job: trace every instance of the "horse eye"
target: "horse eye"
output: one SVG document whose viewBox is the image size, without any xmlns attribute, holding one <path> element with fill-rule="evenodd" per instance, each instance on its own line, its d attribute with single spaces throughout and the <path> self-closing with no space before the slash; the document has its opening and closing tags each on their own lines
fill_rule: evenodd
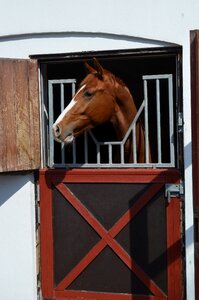
<svg viewBox="0 0 199 300">
<path fill-rule="evenodd" d="M 90 97 L 94 94 L 89 91 L 86 91 L 84 94 L 85 97 Z"/>
</svg>

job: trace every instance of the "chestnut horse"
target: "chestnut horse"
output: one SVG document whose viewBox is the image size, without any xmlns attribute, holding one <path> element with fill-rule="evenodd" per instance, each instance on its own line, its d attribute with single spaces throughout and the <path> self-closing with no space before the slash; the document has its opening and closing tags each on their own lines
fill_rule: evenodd
<svg viewBox="0 0 199 300">
<path fill-rule="evenodd" d="M 94 59 L 95 64 L 94 68 L 85 63 L 85 65 L 89 73 L 81 83 L 79 88 L 72 100 L 56 120 L 53 126 L 54 139 L 59 142 L 70 143 L 78 136 L 87 130 L 107 122 L 111 122 L 119 141 L 123 139 L 129 127 L 137 114 L 137 110 L 130 91 L 124 83 L 110 72 L 104 69 L 96 59 Z M 144 162 L 145 149 L 144 140 L 144 133 L 141 121 L 138 119 L 136 126 L 136 140 L 137 162 L 142 163 Z M 126 162 L 133 162 L 132 141 L 131 134 L 130 136 L 125 144 L 124 152 Z"/>
</svg>

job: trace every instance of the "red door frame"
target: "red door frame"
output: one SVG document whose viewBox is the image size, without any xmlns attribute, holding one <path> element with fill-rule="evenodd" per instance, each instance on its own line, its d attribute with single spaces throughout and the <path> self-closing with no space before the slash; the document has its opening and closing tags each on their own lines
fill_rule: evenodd
<svg viewBox="0 0 199 300">
<path fill-rule="evenodd" d="M 90 292 L 81 292 L 64 290 L 67 284 L 67 280 L 72 280 L 67 276 L 55 289 L 54 284 L 53 270 L 54 268 L 53 261 L 53 246 L 52 213 L 52 197 L 51 186 L 53 182 L 60 191 L 66 194 L 68 190 L 63 187 L 62 182 L 73 183 L 134 183 L 153 183 L 160 187 L 167 183 L 179 183 L 179 172 L 175 169 L 96 169 L 88 169 L 60 170 L 51 170 L 45 169 L 40 171 L 41 225 L 41 262 L 42 284 L 42 292 L 44 299 L 54 299 L 58 300 L 87 298 L 85 299 L 97 299 L 124 300 L 124 298 L 129 300 L 166 299 L 166 297 L 155 284 L 151 288 L 155 296 L 138 296 Z M 181 229 L 180 212 L 181 206 L 179 198 L 173 198 L 168 204 L 166 209 L 167 227 L 167 239 L 168 279 L 168 300 L 182 300 L 182 289 L 181 285 L 182 281 L 181 244 Z M 93 223 L 93 228 L 98 228 L 98 232 L 102 238 L 96 247 L 102 247 L 104 242 L 115 249 L 119 245 L 115 245 L 114 234 L 117 235 L 118 226 L 121 227 L 133 217 L 132 211 L 128 211 L 115 225 L 109 232 L 106 232 L 89 214 L 76 200 L 78 199 L 71 198 L 72 205 L 78 205 L 77 209 L 90 220 L 91 226 Z M 121 256 L 128 266 L 130 257 L 125 257 L 125 253 L 121 253 L 121 249 L 116 249 Z M 140 270 L 133 261 L 134 270 L 138 275 Z M 86 262 L 82 260 L 79 268 L 84 268 Z M 146 283 L 148 279 L 141 273 L 140 276 Z M 140 204 L 133 207 L 133 211 L 140 209 Z M 90 250 L 90 256 L 88 255 L 87 259 L 92 259 L 93 254 Z M 143 199 L 141 205 L 144 205 L 147 200 Z"/>
</svg>

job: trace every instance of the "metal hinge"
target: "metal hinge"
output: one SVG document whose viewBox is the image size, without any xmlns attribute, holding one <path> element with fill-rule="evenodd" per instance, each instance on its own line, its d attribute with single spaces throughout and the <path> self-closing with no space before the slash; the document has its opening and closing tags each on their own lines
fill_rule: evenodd
<svg viewBox="0 0 199 300">
<path fill-rule="evenodd" d="M 167 199 L 169 203 L 171 200 L 171 198 L 179 197 L 184 194 L 184 188 L 182 183 L 176 184 L 171 184 L 167 183 L 169 184 L 165 184 L 165 196 Z"/>
<path fill-rule="evenodd" d="M 42 300 L 43 299 L 42 296 L 42 292 L 41 287 L 38 287 L 37 296 L 37 300 Z"/>
<path fill-rule="evenodd" d="M 183 119 L 183 114 L 184 113 L 180 112 L 178 114 L 178 131 L 181 132 L 183 127 L 184 122 Z"/>
<path fill-rule="evenodd" d="M 40 205 L 38 202 L 37 207 L 36 216 L 36 220 L 37 224 L 40 224 Z"/>
<path fill-rule="evenodd" d="M 35 198 L 36 214 L 36 223 L 39 224 L 40 224 L 40 187 L 38 181 L 37 181 L 35 185 Z"/>
</svg>

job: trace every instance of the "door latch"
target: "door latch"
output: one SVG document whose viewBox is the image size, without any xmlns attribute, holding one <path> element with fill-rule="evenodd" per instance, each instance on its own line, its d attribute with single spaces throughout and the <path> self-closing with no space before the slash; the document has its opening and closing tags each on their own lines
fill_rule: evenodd
<svg viewBox="0 0 199 300">
<path fill-rule="evenodd" d="M 172 197 L 173 198 L 178 197 L 184 194 L 184 190 L 183 185 L 182 183 L 176 184 L 171 184 L 167 183 L 169 184 L 165 184 L 165 197 L 166 197 L 168 202 L 170 202 Z"/>
</svg>

